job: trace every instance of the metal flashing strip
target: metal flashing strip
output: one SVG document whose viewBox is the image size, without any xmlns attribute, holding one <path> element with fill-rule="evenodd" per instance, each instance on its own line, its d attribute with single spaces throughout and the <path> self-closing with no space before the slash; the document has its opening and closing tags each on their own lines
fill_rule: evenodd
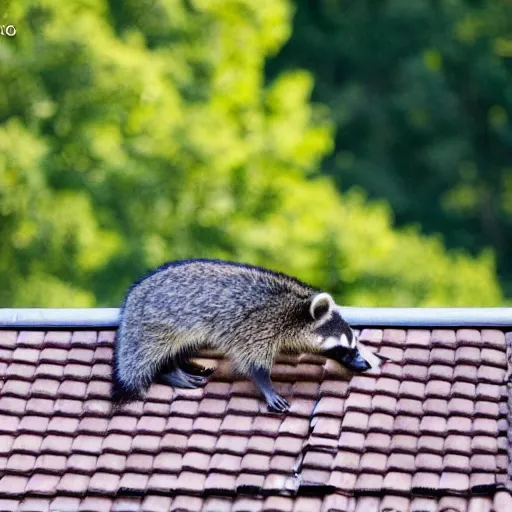
<svg viewBox="0 0 512 512">
<path fill-rule="evenodd" d="M 60 309 L 42 308 L 23 308 L 15 309 L 7 308 L 5 309 L 0 309 L 0 328 L 25 328 L 29 329 L 42 328 L 116 328 L 119 323 L 119 308 L 64 308 Z"/>
<path fill-rule="evenodd" d="M 495 328 L 512 326 L 512 308 L 395 308 L 373 307 L 343 307 L 341 309 L 347 322 L 354 326 L 375 327 L 464 327 L 491 327 Z M 23 328 L 27 329 L 46 328 L 117 328 L 119 321 L 119 308 L 92 308 L 88 309 L 72 308 L 59 309 L 27 308 L 14 309 L 6 308 L 0 310 L 0 328 Z"/>
<path fill-rule="evenodd" d="M 354 307 L 341 308 L 346 321 L 355 326 L 396 327 L 488 327 L 512 327 L 512 308 L 422 308 Z"/>
</svg>

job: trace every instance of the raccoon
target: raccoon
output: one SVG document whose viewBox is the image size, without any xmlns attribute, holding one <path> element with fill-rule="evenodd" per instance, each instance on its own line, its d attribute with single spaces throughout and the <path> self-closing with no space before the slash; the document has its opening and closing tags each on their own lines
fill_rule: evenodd
<svg viewBox="0 0 512 512">
<path fill-rule="evenodd" d="M 115 341 L 112 377 L 112 400 L 118 404 L 141 398 L 152 382 L 156 381 L 181 388 L 194 388 L 205 385 L 211 371 L 194 364 L 191 360 L 202 348 L 215 349 L 228 356 L 239 373 L 252 379 L 262 394 L 270 411 L 285 412 L 289 407 L 289 403 L 274 390 L 270 377 L 271 368 L 278 353 L 292 354 L 307 353 L 318 354 L 331 358 L 354 372 L 364 372 L 371 367 L 368 355 L 361 350 L 354 332 L 341 315 L 340 310 L 330 295 L 285 274 L 250 265 L 218 260 L 198 259 L 167 263 L 148 274 L 130 288 L 121 307 L 120 322 Z"/>
</svg>

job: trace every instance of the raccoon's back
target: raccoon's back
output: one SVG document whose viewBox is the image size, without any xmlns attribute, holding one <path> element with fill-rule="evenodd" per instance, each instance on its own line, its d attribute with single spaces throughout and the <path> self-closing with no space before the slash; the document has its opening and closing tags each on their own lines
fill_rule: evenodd
<svg viewBox="0 0 512 512">
<path fill-rule="evenodd" d="M 130 291 L 141 299 L 134 303 L 142 309 L 144 317 L 147 321 L 180 317 L 180 327 L 194 327 L 198 320 L 209 321 L 220 318 L 233 319 L 239 318 L 251 310 L 261 309 L 274 302 L 281 300 L 301 300 L 310 296 L 313 289 L 307 285 L 286 275 L 251 266 L 213 260 L 191 260 L 183 262 L 174 262 L 161 267 L 145 278 Z"/>
</svg>

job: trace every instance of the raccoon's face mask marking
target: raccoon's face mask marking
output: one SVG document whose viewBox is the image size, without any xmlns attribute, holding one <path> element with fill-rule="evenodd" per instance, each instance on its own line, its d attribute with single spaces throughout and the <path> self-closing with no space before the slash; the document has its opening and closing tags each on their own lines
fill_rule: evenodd
<svg viewBox="0 0 512 512">
<path fill-rule="evenodd" d="M 318 342 L 325 356 L 335 360 L 352 371 L 361 372 L 369 369 L 371 366 L 367 360 L 362 356 L 358 348 L 357 337 L 346 321 L 343 318 L 334 301 L 330 295 L 326 293 L 320 293 L 314 297 L 311 303 L 310 310 L 311 315 L 317 322 L 314 331 L 318 336 Z"/>
</svg>

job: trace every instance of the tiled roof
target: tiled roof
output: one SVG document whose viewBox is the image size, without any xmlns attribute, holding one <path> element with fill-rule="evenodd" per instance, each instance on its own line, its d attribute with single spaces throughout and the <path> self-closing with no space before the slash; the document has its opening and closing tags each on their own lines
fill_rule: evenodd
<svg viewBox="0 0 512 512">
<path fill-rule="evenodd" d="M 360 340 L 390 359 L 376 375 L 357 375 L 349 380 L 336 364 L 316 356 L 281 357 L 272 369 L 275 387 L 292 405 L 286 415 L 268 413 L 253 384 L 232 376 L 226 362 L 206 353 L 204 363 L 220 366 L 205 389 L 182 390 L 154 384 L 145 400 L 129 404 L 113 415 L 109 399 L 113 331 L 0 331 L 0 510 L 176 510 L 376 511 L 418 512 L 442 510 L 511 512 L 512 498 L 505 488 L 508 484 L 508 373 L 506 339 L 512 343 L 512 335 L 499 330 L 362 329 Z"/>
</svg>

